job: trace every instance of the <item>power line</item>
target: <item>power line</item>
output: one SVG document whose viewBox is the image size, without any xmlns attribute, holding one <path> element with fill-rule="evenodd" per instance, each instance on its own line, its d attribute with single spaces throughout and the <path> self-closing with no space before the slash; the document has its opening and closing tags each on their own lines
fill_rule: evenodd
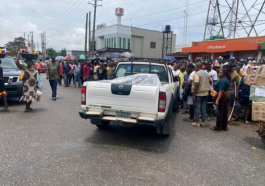
<svg viewBox="0 0 265 186">
<path fill-rule="evenodd" d="M 183 18 L 186 16 L 183 16 L 179 17 L 166 20 L 164 20 L 160 21 L 147 24 L 139 25 L 135 25 L 137 26 L 141 26 L 155 24 L 167 21 L 175 20 L 178 19 Z M 198 14 L 205 13 L 205 11 L 201 11 L 203 12 L 193 13 L 195 14 L 190 14 L 187 16 L 197 15 Z"/>
<path fill-rule="evenodd" d="M 82 14 L 86 12 L 85 10 L 84 12 L 83 10 L 84 10 L 88 7 L 84 6 L 82 9 L 70 16 L 72 17 L 69 17 L 70 19 L 67 19 L 62 22 L 61 22 L 54 26 L 57 28 L 60 28 L 61 27 L 69 22 L 70 22 L 71 19 L 75 18 L 79 15 L 80 15 L 81 10 L 82 11 L 83 11 L 83 12 Z M 51 34 L 55 32 L 56 32 L 59 30 L 56 31 L 55 29 L 53 30 L 49 31 L 51 32 L 47 31 Z"/>
<path fill-rule="evenodd" d="M 47 26 L 51 24 L 58 19 L 63 15 L 69 10 L 76 4 L 80 1 L 82 0 L 79 0 L 73 4 L 64 12 L 58 17 L 42 28 L 39 30 L 42 30 L 47 27 Z M 78 5 L 79 6 L 82 2 Z M 71 13 L 73 11 L 72 9 Z M 69 13 L 70 13 L 70 12 L 69 11 Z"/>
<path fill-rule="evenodd" d="M 190 4 L 180 7 L 178 7 L 171 9 L 166 10 L 159 12 L 154 13 L 141 16 L 133 17 L 125 19 L 122 20 L 125 21 L 127 20 L 140 18 L 154 15 L 164 13 L 168 13 L 166 12 L 175 10 L 179 9 L 187 7 L 185 6 L 190 6 L 198 4 L 209 0 L 204 0 L 202 1 Z M 114 21 L 104 21 L 105 23 L 112 22 L 116 22 L 116 20 Z"/>
<path fill-rule="evenodd" d="M 57 35 L 63 31 L 63 30 L 67 30 L 68 29 L 80 21 L 84 18 L 84 15 L 82 15 L 80 16 L 71 23 L 73 24 L 68 25 L 68 26 L 58 30 L 56 32 L 52 33 L 49 34 L 53 34 L 49 37 L 53 37 Z M 91 7 L 88 11 L 92 9 L 94 7 Z"/>
</svg>

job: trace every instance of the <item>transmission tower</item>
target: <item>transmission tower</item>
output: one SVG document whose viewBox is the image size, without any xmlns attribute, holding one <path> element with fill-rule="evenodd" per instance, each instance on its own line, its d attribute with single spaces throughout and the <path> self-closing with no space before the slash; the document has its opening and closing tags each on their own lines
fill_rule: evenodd
<svg viewBox="0 0 265 186">
<path fill-rule="evenodd" d="M 226 38 L 237 38 L 244 37 L 259 36 L 265 33 L 264 25 L 265 25 L 265 0 L 209 0 L 209 4 L 204 33 L 204 40 L 212 36 L 218 35 L 222 35 Z"/>
</svg>

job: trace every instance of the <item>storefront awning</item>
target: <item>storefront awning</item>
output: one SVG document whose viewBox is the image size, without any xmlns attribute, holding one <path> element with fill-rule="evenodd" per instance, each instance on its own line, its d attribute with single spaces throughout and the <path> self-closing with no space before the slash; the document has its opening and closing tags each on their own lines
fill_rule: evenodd
<svg viewBox="0 0 265 186">
<path fill-rule="evenodd" d="M 235 43 L 217 42 L 210 42 L 204 45 L 188 47 L 182 49 L 182 53 L 217 53 L 235 51 L 243 51 L 258 50 L 260 45 L 259 43 Z"/>
</svg>

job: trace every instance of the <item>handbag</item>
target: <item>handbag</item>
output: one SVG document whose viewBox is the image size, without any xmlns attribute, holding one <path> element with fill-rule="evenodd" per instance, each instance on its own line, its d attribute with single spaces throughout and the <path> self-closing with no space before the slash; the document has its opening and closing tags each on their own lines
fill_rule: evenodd
<svg viewBox="0 0 265 186">
<path fill-rule="evenodd" d="M 215 98 L 216 97 L 218 96 L 218 92 L 214 90 L 210 93 L 211 96 Z"/>
</svg>

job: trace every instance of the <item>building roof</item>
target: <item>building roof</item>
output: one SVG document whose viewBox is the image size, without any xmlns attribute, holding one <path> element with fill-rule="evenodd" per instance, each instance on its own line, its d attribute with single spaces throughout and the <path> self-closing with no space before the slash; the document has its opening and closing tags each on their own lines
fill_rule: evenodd
<svg viewBox="0 0 265 186">
<path fill-rule="evenodd" d="M 162 33 L 162 31 L 153 30 L 149 29 L 140 28 L 132 26 L 123 25 L 121 24 L 122 25 L 117 24 L 113 24 L 115 25 L 112 25 L 101 28 L 99 29 L 102 29 L 115 26 L 121 26 L 131 28 L 139 29 L 149 31 L 157 32 Z M 173 33 L 173 35 L 177 35 L 175 34 Z M 98 28 L 97 30 L 99 30 Z"/>
</svg>

